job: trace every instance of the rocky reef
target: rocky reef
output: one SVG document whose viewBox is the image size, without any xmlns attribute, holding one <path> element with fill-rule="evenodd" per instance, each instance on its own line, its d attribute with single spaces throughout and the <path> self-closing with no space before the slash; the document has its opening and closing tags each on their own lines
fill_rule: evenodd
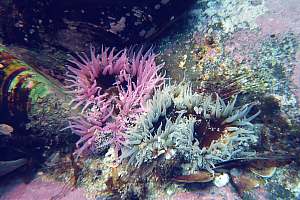
<svg viewBox="0 0 300 200">
<path fill-rule="evenodd" d="M 16 166 L 17 157 L 6 157 L 0 160 L 0 164 L 5 167 L 4 183 L 0 182 L 0 198 L 9 199 L 19 196 L 29 198 L 31 190 L 38 182 L 54 194 L 46 194 L 48 199 L 193 199 L 300 199 L 299 155 L 300 151 L 299 72 L 299 60 L 300 22 L 297 16 L 299 7 L 296 1 L 249 0 L 236 2 L 225 0 L 207 0 L 189 1 L 182 7 L 179 1 L 165 0 L 149 2 L 125 1 L 115 8 L 120 1 L 104 2 L 90 1 L 86 3 L 79 1 L 73 4 L 55 1 L 27 1 L 26 5 L 17 1 L 9 0 L 0 3 L 0 39 L 11 51 L 0 58 L 0 87 L 0 102 L 10 102 L 8 111 L 30 110 L 26 114 L 26 121 L 12 123 L 13 117 L 0 117 L 2 127 L 13 126 L 12 130 L 3 129 L 0 133 L 0 147 L 11 149 L 23 162 Z M 16 81 L 7 75 L 8 61 L 13 61 L 17 56 L 24 60 L 17 68 L 32 65 L 30 76 Z M 16 190 L 9 190 L 11 177 L 17 180 L 29 168 L 32 176 L 26 189 L 16 195 Z M 26 133 L 35 141 L 42 138 L 44 143 L 23 147 Z M 33 92 L 23 105 L 17 91 Z M 38 164 L 30 164 L 36 162 L 35 157 L 30 155 L 38 151 L 43 157 Z M 276 18 L 280 15 L 285 15 L 284 24 Z M 39 84 L 30 80 L 44 80 Z M 17 139 L 23 137 L 23 144 Z M 15 55 L 12 59 L 6 55 Z"/>
</svg>

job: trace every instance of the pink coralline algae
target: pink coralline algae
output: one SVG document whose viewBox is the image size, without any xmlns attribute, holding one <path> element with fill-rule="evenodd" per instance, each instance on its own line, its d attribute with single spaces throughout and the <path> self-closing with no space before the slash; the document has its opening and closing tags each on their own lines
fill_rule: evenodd
<svg viewBox="0 0 300 200">
<path fill-rule="evenodd" d="M 86 54 L 77 55 L 78 59 L 71 57 L 66 80 L 67 84 L 66 88 L 67 92 L 75 96 L 70 103 L 73 109 L 81 109 L 80 115 L 70 118 L 70 125 L 66 128 L 71 128 L 73 132 L 81 137 L 76 143 L 77 149 L 75 153 L 79 156 L 88 153 L 100 150 L 108 145 L 113 145 L 117 155 L 121 146 L 125 143 L 126 139 L 124 133 L 144 111 L 143 105 L 156 89 L 164 84 L 164 77 L 158 73 L 164 64 L 156 65 L 155 60 L 156 56 L 150 48 L 144 55 L 141 48 L 136 54 L 131 50 L 125 49 L 116 53 L 114 49 L 102 48 L 101 54 L 96 54 L 95 48 L 91 47 L 89 58 Z"/>
<path fill-rule="evenodd" d="M 1 191 L 0 196 L 0 200 L 53 200 L 57 199 L 62 200 L 88 200 L 85 196 L 85 191 L 81 188 L 72 188 L 60 182 L 53 180 L 51 180 L 45 177 L 38 177 L 30 182 L 25 184 L 21 178 L 7 180 L 3 179 L 1 180 L 0 185 Z"/>
</svg>

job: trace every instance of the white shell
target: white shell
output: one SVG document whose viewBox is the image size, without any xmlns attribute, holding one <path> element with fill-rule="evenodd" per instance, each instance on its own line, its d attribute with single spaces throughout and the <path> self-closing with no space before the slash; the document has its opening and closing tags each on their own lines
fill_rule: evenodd
<svg viewBox="0 0 300 200">
<path fill-rule="evenodd" d="M 216 175 L 213 181 L 214 185 L 218 187 L 222 187 L 226 185 L 229 181 L 229 175 L 227 173 L 223 173 L 219 175 Z"/>
</svg>

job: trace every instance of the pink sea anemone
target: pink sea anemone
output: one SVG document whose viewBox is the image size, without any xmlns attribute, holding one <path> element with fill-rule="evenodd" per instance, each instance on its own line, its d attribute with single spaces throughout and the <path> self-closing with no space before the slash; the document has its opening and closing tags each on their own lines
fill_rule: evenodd
<svg viewBox="0 0 300 200">
<path fill-rule="evenodd" d="M 151 96 L 155 89 L 164 84 L 164 77 L 159 75 L 159 71 L 163 66 L 163 64 L 157 65 L 155 61 L 156 56 L 151 47 L 144 55 L 142 47 L 136 54 L 131 50 L 125 49 L 116 53 L 114 48 L 112 49 L 102 47 L 101 54 L 96 54 L 95 48 L 91 47 L 90 52 L 90 58 L 85 54 L 77 55 L 78 58 L 72 57 L 68 66 L 66 91 L 74 96 L 70 104 L 74 110 L 80 108 L 81 112 L 80 116 L 70 118 L 70 125 L 66 128 L 71 128 L 73 132 L 82 138 L 76 143 L 77 147 L 76 155 L 79 155 L 99 149 L 107 145 L 113 145 L 117 155 L 121 145 L 123 145 L 126 139 L 123 133 L 131 126 L 139 115 L 144 112 L 143 105 L 147 99 Z"/>
</svg>

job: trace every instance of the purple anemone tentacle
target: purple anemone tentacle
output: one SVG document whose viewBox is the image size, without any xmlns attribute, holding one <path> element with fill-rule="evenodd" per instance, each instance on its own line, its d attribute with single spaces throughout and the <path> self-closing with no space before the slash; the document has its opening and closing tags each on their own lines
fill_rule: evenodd
<svg viewBox="0 0 300 200">
<path fill-rule="evenodd" d="M 102 149 L 103 145 L 108 145 L 113 147 L 117 156 L 121 146 L 126 145 L 127 138 L 124 133 L 131 127 L 142 113 L 145 112 L 144 105 L 145 101 L 150 98 L 154 91 L 164 83 L 164 76 L 159 74 L 163 64 L 156 65 L 155 60 L 157 55 L 153 53 L 152 47 L 143 55 L 143 48 L 139 49 L 137 54 L 130 50 L 124 49 L 116 52 L 115 48 L 106 48 L 102 46 L 100 54 L 96 54 L 95 47 L 90 47 L 90 56 L 84 53 L 70 58 L 70 64 L 66 67 L 68 69 L 65 88 L 67 93 L 74 96 L 70 103 L 73 109 L 80 108 L 82 114 L 78 117 L 71 117 L 69 125 L 65 128 L 70 128 L 73 132 L 81 137 L 76 144 L 78 148 L 75 153 L 79 156 L 93 149 Z M 105 85 L 108 83 L 112 85 Z"/>
</svg>

